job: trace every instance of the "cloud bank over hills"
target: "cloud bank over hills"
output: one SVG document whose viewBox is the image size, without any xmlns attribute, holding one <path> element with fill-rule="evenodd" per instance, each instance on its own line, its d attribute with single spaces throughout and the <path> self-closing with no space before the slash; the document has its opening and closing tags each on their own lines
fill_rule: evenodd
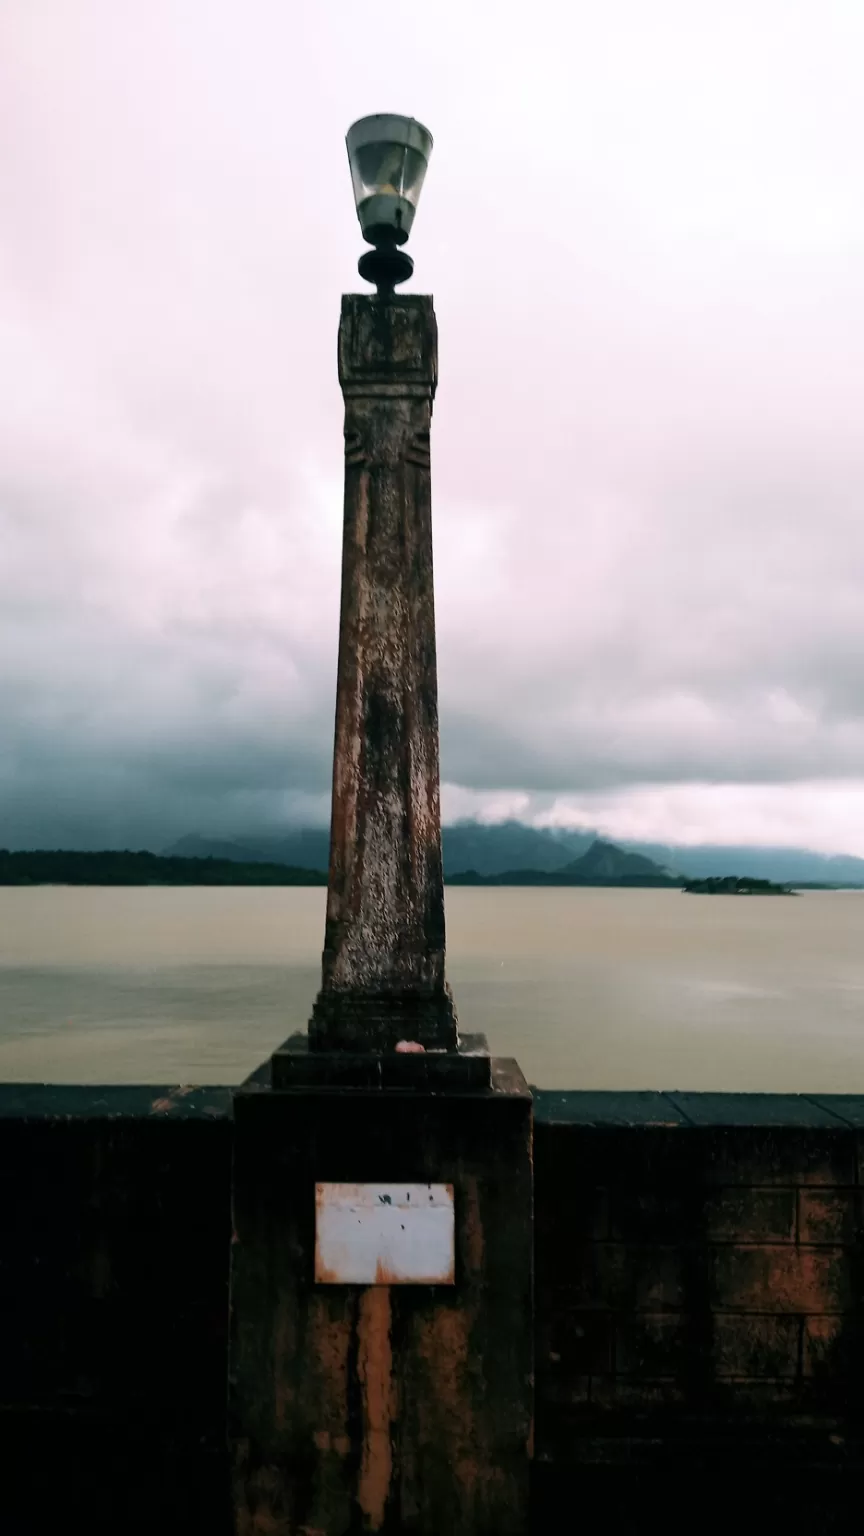
<svg viewBox="0 0 864 1536">
<path fill-rule="evenodd" d="M 595 843 L 594 833 L 552 829 L 537 829 L 514 822 L 493 825 L 465 822 L 443 827 L 444 872 L 450 876 L 472 870 L 486 877 L 522 870 L 558 872 L 585 856 Z M 778 881 L 864 884 L 864 858 L 823 856 L 799 849 L 695 846 L 685 848 L 657 844 L 626 844 L 624 848 L 667 869 L 695 878 L 738 874 Z M 324 828 L 304 828 L 291 833 L 259 837 L 251 836 L 243 842 L 186 836 L 162 851 L 179 857 L 228 859 L 240 862 L 273 861 L 323 872 L 328 867 L 329 835 Z"/>
<path fill-rule="evenodd" d="M 191 831 L 224 838 L 327 820 L 338 609 L 342 424 L 333 346 L 341 290 L 355 288 L 358 242 L 342 137 L 350 119 L 385 103 L 411 58 L 409 109 L 430 123 L 437 141 L 413 240 L 418 289 L 434 288 L 442 337 L 433 452 L 443 778 L 447 813 L 598 829 L 617 841 L 766 843 L 864 855 L 864 441 L 859 424 L 864 346 L 864 202 L 855 195 L 864 125 L 860 72 L 864 11 L 837 0 L 694 7 L 672 0 L 588 8 L 540 0 L 527 36 L 523 8 L 505 0 L 495 14 L 444 0 L 387 28 L 348 0 L 301 7 L 256 0 L 253 19 L 229 0 L 77 0 L 7 0 L 0 22 L 0 548 L 0 846 L 159 847 Z M 523 187 L 544 215 L 542 238 L 525 239 Z M 482 280 L 466 256 L 465 229 L 482 252 Z"/>
</svg>

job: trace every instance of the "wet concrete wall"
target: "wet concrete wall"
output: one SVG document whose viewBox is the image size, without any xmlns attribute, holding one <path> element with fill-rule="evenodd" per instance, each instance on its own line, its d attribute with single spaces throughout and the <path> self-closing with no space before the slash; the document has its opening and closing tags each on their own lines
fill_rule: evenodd
<svg viewBox="0 0 864 1536">
<path fill-rule="evenodd" d="M 702 1509 L 751 1529 L 757 1513 L 784 1519 L 786 1530 L 846 1530 L 860 1487 L 864 1438 L 864 1255 L 861 1172 L 864 1101 L 850 1098 L 539 1093 L 535 1101 L 536 1408 L 532 1530 L 558 1533 L 584 1526 L 586 1508 L 602 1507 L 607 1530 L 649 1531 L 693 1493 Z M 89 1531 L 228 1532 L 231 1528 L 226 1422 L 232 1125 L 228 1090 L 6 1088 L 0 1088 L 0 1464 L 0 1530 L 14 1534 L 80 1527 Z"/>
<path fill-rule="evenodd" d="M 186 1531 L 218 1536 L 231 1529 L 225 1451 L 225 1424 L 231 1145 L 230 1094 L 219 1089 L 187 1093 L 157 1088 L 49 1089 L 0 1087 L 0 1529 L 4 1536 L 77 1530 L 88 1533 Z"/>
<path fill-rule="evenodd" d="M 755 1529 L 756 1510 L 784 1519 L 787 1530 L 840 1530 L 857 1500 L 864 1436 L 864 1246 L 862 1242 L 861 1163 L 864 1099 L 744 1095 L 539 1093 L 535 1100 L 536 1420 L 534 1487 L 540 1529 L 570 1527 L 543 1523 L 565 1508 L 576 1486 L 603 1502 L 615 1530 L 642 1530 L 655 1495 L 668 1500 L 670 1488 L 699 1490 L 704 1514 Z"/>
</svg>

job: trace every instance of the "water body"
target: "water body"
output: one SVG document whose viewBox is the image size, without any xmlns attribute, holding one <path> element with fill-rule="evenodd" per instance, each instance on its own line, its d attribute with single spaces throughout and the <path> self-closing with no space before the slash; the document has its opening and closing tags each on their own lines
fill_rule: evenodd
<svg viewBox="0 0 864 1536">
<path fill-rule="evenodd" d="M 557 1088 L 864 1092 L 864 893 L 812 893 L 792 899 L 686 896 L 669 890 L 447 889 L 449 972 L 463 1029 L 486 1032 L 495 1053 L 516 1056 L 531 1083 Z M 304 1028 L 318 984 L 325 892 L 317 888 L 124 889 L 38 887 L 0 890 L 0 1080 L 106 1083 L 237 1083 L 294 1029 Z"/>
</svg>

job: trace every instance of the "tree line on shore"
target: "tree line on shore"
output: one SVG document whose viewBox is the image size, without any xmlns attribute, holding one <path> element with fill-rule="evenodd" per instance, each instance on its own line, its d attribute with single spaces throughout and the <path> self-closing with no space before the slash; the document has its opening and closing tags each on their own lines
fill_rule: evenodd
<svg viewBox="0 0 864 1536">
<path fill-rule="evenodd" d="M 280 863 L 215 857 L 193 857 L 137 851 L 0 850 L 0 887 L 51 884 L 79 886 L 327 886 L 327 874 L 324 870 Z M 466 886 L 617 886 L 633 888 L 683 888 L 686 892 L 714 894 L 786 894 L 790 888 L 766 880 L 732 876 L 692 881 L 641 856 L 628 854 L 598 839 L 584 856 L 560 870 L 513 869 L 499 874 L 483 875 L 472 869 L 451 873 L 445 883 Z"/>
<path fill-rule="evenodd" d="M 227 859 L 162 856 L 147 852 L 115 851 L 83 852 L 79 851 L 47 850 L 12 852 L 0 849 L 0 885 L 15 886 L 43 884 L 127 886 L 167 885 L 188 886 L 226 885 L 327 886 L 327 873 L 274 863 L 240 863 Z"/>
</svg>

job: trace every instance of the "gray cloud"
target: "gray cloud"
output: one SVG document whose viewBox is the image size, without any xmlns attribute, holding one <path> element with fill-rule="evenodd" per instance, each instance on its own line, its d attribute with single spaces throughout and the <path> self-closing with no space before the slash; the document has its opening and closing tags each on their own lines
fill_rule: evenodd
<svg viewBox="0 0 864 1536">
<path fill-rule="evenodd" d="M 864 454 L 859 423 L 864 349 L 864 211 L 856 187 L 864 110 L 856 73 L 864 21 L 845 0 L 779 0 L 715 7 L 676 0 L 563 8 L 544 0 L 527 28 L 521 7 L 440 3 L 430 15 L 332 0 L 320 6 L 157 0 L 143 10 L 122 0 L 83 0 L 68 12 L 46 0 L 9 0 L 0 22 L 0 358 L 0 843 L 160 844 L 187 830 L 229 832 L 326 814 L 338 615 L 341 413 L 333 353 L 340 290 L 354 288 L 358 243 L 341 136 L 352 116 L 389 104 L 427 119 L 437 140 L 414 240 L 419 288 L 434 288 L 441 332 L 441 383 L 433 430 L 443 772 L 453 808 L 524 804 L 527 814 L 642 816 L 650 795 L 653 835 L 673 836 L 687 802 L 705 835 L 753 837 L 773 791 L 789 838 L 813 841 L 864 853 L 864 518 Z"/>
</svg>

